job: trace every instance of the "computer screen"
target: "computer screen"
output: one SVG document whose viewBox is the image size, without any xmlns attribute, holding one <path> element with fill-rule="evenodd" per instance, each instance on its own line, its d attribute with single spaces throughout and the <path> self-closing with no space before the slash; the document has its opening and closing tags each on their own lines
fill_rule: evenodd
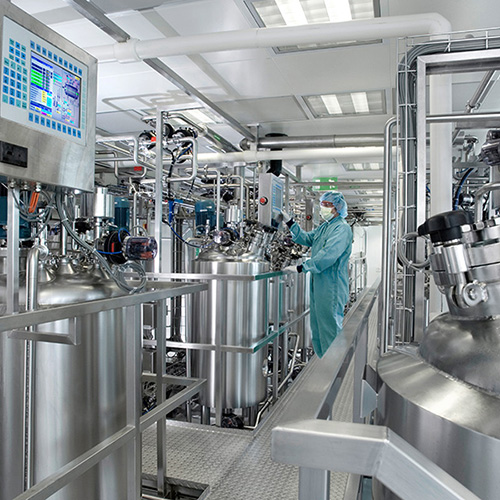
<svg viewBox="0 0 500 500">
<path fill-rule="evenodd" d="M 30 110 L 37 111 L 41 114 L 74 127 L 80 127 L 81 97 L 81 78 L 66 70 L 57 64 L 48 60 L 36 53 L 32 52 L 31 57 L 30 80 Z"/>
</svg>

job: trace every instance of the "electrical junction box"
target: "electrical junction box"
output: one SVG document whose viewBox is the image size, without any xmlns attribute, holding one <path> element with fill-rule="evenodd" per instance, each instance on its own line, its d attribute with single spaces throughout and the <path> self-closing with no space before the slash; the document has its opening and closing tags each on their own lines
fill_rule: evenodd
<svg viewBox="0 0 500 500">
<path fill-rule="evenodd" d="M 1 72 L 2 78 L 0 109 L 0 177 L 10 178 L 89 191 L 94 189 L 95 128 L 97 75 L 97 60 L 9 2 L 0 2 L 0 13 Z"/>
</svg>

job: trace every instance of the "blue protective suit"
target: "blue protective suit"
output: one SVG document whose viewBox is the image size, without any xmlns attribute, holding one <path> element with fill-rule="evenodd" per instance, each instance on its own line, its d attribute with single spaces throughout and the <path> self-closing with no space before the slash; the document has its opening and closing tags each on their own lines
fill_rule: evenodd
<svg viewBox="0 0 500 500">
<path fill-rule="evenodd" d="M 311 232 L 303 231 L 298 224 L 294 223 L 290 228 L 295 242 L 312 248 L 311 258 L 305 261 L 302 268 L 303 272 L 311 272 L 310 299 L 310 320 L 313 346 L 316 353 L 319 357 L 323 356 L 343 326 L 344 310 L 349 294 L 348 262 L 352 248 L 352 230 L 343 217 L 339 216 L 322 224 Z"/>
</svg>

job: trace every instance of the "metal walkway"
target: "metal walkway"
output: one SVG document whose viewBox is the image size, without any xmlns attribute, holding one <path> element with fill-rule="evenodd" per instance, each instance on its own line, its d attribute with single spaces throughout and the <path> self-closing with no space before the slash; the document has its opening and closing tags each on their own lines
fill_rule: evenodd
<svg viewBox="0 0 500 500">
<path fill-rule="evenodd" d="M 208 498 L 212 500 L 252 500 L 259 499 L 282 500 L 294 500 L 298 498 L 298 467 L 276 463 L 270 459 L 271 430 L 278 425 L 290 402 L 299 391 L 307 379 L 312 376 L 314 361 L 313 359 L 287 392 L 278 402 L 269 416 L 256 431 L 233 430 L 167 421 L 167 477 L 209 485 L 210 491 Z M 333 407 L 333 420 L 352 422 L 353 385 L 352 362 Z M 143 472 L 156 475 L 156 428 L 150 428 L 143 434 Z M 348 473 L 331 473 L 331 500 L 344 500 L 348 480 Z M 369 323 L 369 336 L 372 340 L 376 334 L 376 315 L 372 312 Z M 370 347 L 374 346 L 373 340 Z"/>
</svg>

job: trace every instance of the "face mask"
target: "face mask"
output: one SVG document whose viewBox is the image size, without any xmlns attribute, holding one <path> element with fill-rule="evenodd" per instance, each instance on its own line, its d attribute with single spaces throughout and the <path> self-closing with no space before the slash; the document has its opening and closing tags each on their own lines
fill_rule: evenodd
<svg viewBox="0 0 500 500">
<path fill-rule="evenodd" d="M 333 217 L 332 208 L 333 207 L 326 207 L 320 206 L 320 214 L 322 218 L 326 221 L 328 221 Z"/>
</svg>

